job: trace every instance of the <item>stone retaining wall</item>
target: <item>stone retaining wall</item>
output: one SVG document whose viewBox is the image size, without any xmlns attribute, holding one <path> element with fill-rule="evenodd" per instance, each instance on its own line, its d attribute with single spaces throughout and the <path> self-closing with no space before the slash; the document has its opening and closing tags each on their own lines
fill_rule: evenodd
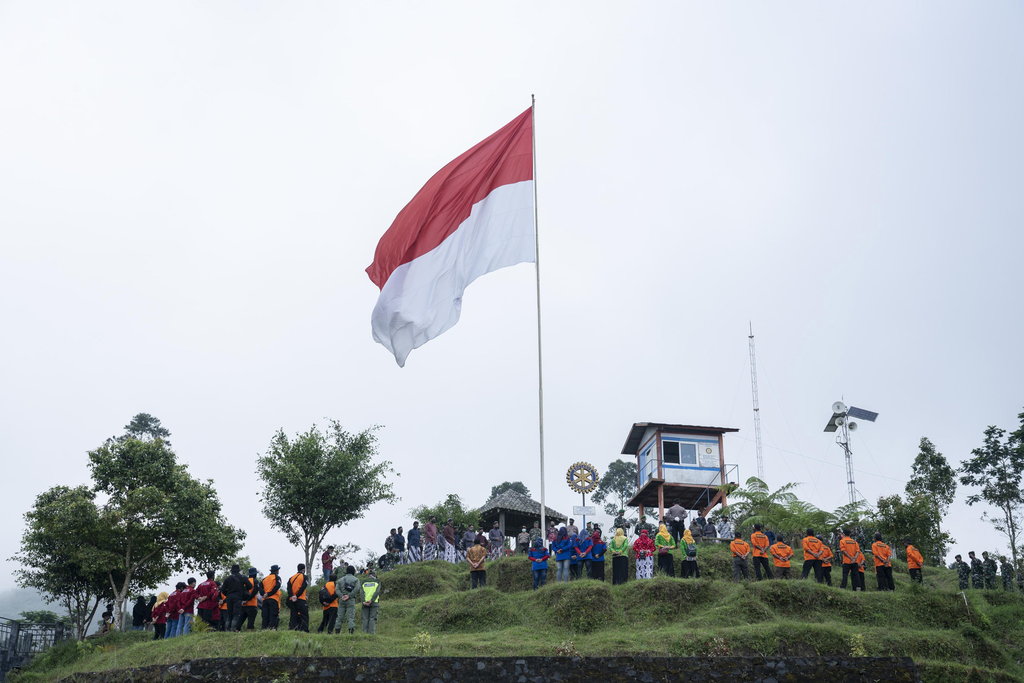
<svg viewBox="0 0 1024 683">
<path fill-rule="evenodd" d="M 263 658 L 218 658 L 197 660 L 171 665 L 78 674 L 63 679 L 75 683 L 95 682 L 136 683 L 190 681 L 236 681 L 286 683 L 314 681 L 391 681 L 435 683 L 537 683 L 549 681 L 592 683 L 604 681 L 639 681 L 643 683 L 678 681 L 749 681 L 763 683 L 829 682 L 842 683 L 885 681 L 915 682 L 920 680 L 916 667 L 910 658 L 775 657 L 713 657 L 709 658 L 645 657 L 574 658 L 570 657 L 472 658 L 418 657 L 374 658 L 367 657 L 336 658 L 267 657 Z"/>
</svg>

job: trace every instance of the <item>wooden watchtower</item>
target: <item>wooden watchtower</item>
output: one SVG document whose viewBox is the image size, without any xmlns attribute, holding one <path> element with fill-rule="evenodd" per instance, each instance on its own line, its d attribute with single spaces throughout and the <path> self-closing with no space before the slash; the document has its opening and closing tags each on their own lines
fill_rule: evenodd
<svg viewBox="0 0 1024 683">
<path fill-rule="evenodd" d="M 704 516 L 717 504 L 727 505 L 726 496 L 723 487 L 727 482 L 727 466 L 724 459 L 723 434 L 740 430 L 733 428 L 643 422 L 634 424 L 630 430 L 621 453 L 637 457 L 638 473 L 637 492 L 627 505 L 638 508 L 640 516 L 645 514 L 645 509 L 657 507 L 659 520 L 663 518 L 665 508 L 677 502 L 684 508 L 697 511 Z"/>
</svg>

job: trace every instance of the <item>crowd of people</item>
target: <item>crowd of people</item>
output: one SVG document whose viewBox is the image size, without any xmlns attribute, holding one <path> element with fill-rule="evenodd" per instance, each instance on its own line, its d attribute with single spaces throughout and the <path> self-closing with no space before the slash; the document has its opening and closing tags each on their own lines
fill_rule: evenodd
<svg viewBox="0 0 1024 683">
<path fill-rule="evenodd" d="M 612 584 L 653 578 L 656 572 L 664 576 L 701 577 L 699 544 L 728 543 L 733 581 L 802 578 L 833 586 L 832 567 L 840 566 L 839 588 L 865 591 L 868 566 L 872 567 L 878 591 L 894 591 L 893 562 L 897 552 L 877 532 L 864 548 L 852 528 L 833 531 L 827 538 L 808 528 L 795 548 L 781 535 L 756 523 L 748 537 L 736 531 L 726 516 L 715 524 L 699 516 L 686 524 L 686 511 L 674 504 L 656 527 L 642 516 L 632 525 L 619 511 L 612 536 L 606 541 L 599 526 L 588 522 L 581 532 L 572 518 L 560 526 L 551 521 L 542 533 L 539 520 L 508 539 L 496 521 L 486 533 L 470 524 L 458 531 L 452 519 L 440 527 L 432 516 L 421 530 L 418 520 L 406 534 L 402 527 L 392 528 L 384 542 L 386 553 L 360 571 L 341 560 L 331 545 L 320 556 L 322 586 L 316 594 L 322 613 L 317 633 L 354 633 L 358 617 L 364 633 L 376 634 L 381 588 L 377 575 L 398 565 L 435 560 L 468 564 L 470 589 L 487 586 L 487 562 L 518 553 L 529 557 L 534 591 L 545 585 L 552 560 L 558 583 L 579 579 L 606 580 L 605 563 L 610 556 Z M 262 614 L 261 629 L 278 629 L 282 606 L 289 610 L 288 629 L 309 632 L 310 575 L 305 564 L 299 564 L 294 574 L 284 581 L 276 564 L 262 579 L 254 566 L 244 574 L 238 564 L 219 582 L 211 570 L 198 586 L 194 577 L 177 583 L 173 592 L 138 599 L 132 610 L 132 629 L 153 629 L 153 639 L 178 637 L 191 633 L 196 615 L 211 629 L 223 631 L 254 630 L 257 614 Z M 997 589 L 997 570 L 1004 590 L 1024 592 L 1024 572 L 1017 572 L 1004 557 L 999 564 L 984 551 L 980 560 L 972 550 L 966 563 L 959 554 L 951 567 L 957 571 L 960 589 Z M 904 539 L 904 557 L 910 581 L 923 582 L 924 557 L 910 539 Z M 103 615 L 104 630 L 111 625 L 112 605 Z"/>
</svg>

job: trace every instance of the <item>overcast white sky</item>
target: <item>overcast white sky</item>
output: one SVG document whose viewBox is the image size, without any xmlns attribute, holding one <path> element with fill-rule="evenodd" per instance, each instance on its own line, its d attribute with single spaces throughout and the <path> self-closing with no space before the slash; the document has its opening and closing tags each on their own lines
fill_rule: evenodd
<svg viewBox="0 0 1024 683">
<path fill-rule="evenodd" d="M 502 480 L 522 480 L 538 494 L 535 315 L 532 264 L 487 275 L 467 290 L 460 324 L 413 354 L 404 370 L 370 336 L 369 316 L 378 292 L 363 271 L 393 217 L 434 171 L 522 111 L 536 92 L 547 424 L 548 504 L 566 512 L 579 499 L 564 487 L 564 468 L 580 459 L 603 467 L 616 457 L 634 420 L 738 426 L 726 440 L 726 459 L 755 474 L 747 344 L 748 320 L 757 336 L 768 480 L 804 482 L 799 494 L 827 509 L 847 502 L 842 453 L 822 428 L 838 398 L 882 414 L 854 435 L 857 486 L 868 500 L 902 490 L 921 435 L 929 435 L 954 464 L 968 455 L 989 423 L 1012 428 L 1024 403 L 1020 357 L 1024 181 L 1024 10 L 1018 2 L 839 3 L 385 2 L 3 2 L 0 11 L 0 444 L 6 475 L 0 482 L 8 523 L 0 527 L 2 558 L 17 552 L 22 512 L 48 486 L 87 482 L 86 454 L 142 410 L 160 417 L 195 476 L 215 479 L 229 519 L 249 531 L 245 550 L 261 568 L 293 565 L 301 556 L 260 515 L 254 461 L 278 427 L 294 433 L 333 416 L 354 430 L 382 423 L 380 450 L 400 471 L 397 506 L 382 505 L 329 537 L 378 549 L 388 528 L 409 522 L 408 509 L 455 492 L 475 506 Z M 960 494 L 947 522 L 963 551 L 1002 544 Z"/>
</svg>

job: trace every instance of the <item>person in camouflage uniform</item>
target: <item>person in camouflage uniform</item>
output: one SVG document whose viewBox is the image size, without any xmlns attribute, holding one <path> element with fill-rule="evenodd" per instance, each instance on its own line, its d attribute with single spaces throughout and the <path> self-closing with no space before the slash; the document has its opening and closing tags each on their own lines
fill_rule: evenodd
<svg viewBox="0 0 1024 683">
<path fill-rule="evenodd" d="M 984 569 L 981 561 L 976 556 L 974 551 L 969 551 L 969 555 L 971 568 L 971 578 L 972 588 L 976 589 L 980 589 L 984 588 Z"/>
<path fill-rule="evenodd" d="M 625 509 L 620 509 L 617 516 L 615 517 L 612 528 L 615 529 L 621 528 L 628 534 L 629 529 L 632 525 L 625 516 Z"/>
<path fill-rule="evenodd" d="M 537 539 L 541 538 L 540 520 L 536 520 L 531 528 L 529 532 L 530 544 L 532 546 L 533 541 Z"/>
<path fill-rule="evenodd" d="M 648 531 L 648 536 L 652 538 L 654 536 L 656 529 L 653 524 L 647 522 L 645 514 L 639 517 L 639 522 L 635 525 L 635 530 L 638 535 L 645 529 Z"/>
<path fill-rule="evenodd" d="M 1000 556 L 1000 572 L 1002 579 L 1003 587 L 1004 591 L 1008 591 L 1012 592 L 1014 589 L 1013 581 L 1014 577 L 1014 570 L 1008 559 L 1004 556 Z"/>
<path fill-rule="evenodd" d="M 967 563 L 963 561 L 962 556 L 958 554 L 955 558 L 952 568 L 957 571 L 958 579 L 958 586 L 960 590 L 964 590 L 968 589 L 971 575 L 971 568 Z"/>
<path fill-rule="evenodd" d="M 985 589 L 992 590 L 996 590 L 996 582 L 997 564 L 995 559 L 989 557 L 988 551 L 982 553 L 984 559 L 982 562 L 984 582 Z"/>
</svg>

